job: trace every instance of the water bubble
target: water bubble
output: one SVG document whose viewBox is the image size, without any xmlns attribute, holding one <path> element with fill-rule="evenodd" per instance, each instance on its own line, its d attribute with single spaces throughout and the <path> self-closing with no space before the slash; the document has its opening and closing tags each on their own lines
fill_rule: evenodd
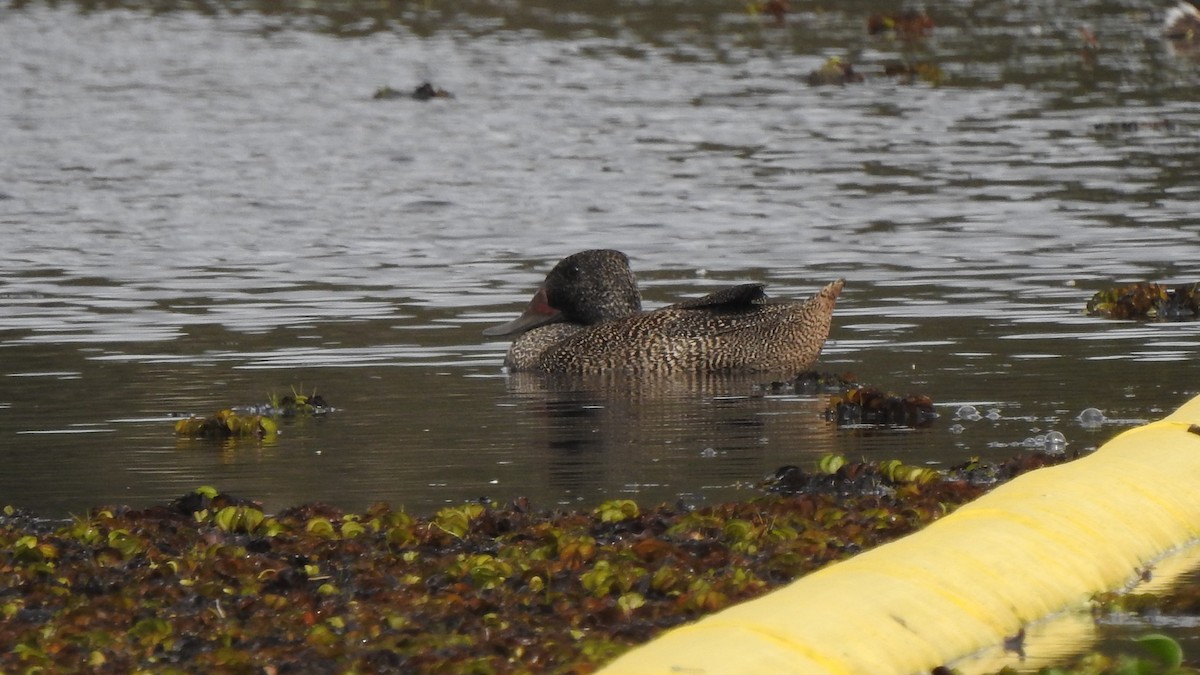
<svg viewBox="0 0 1200 675">
<path fill-rule="evenodd" d="M 718 453 L 715 449 L 716 448 L 708 447 L 700 451 L 700 456 L 704 458 L 711 458 L 716 457 Z"/>
<path fill-rule="evenodd" d="M 1096 429 L 1100 427 L 1106 419 L 1105 414 L 1096 408 L 1090 407 L 1081 412 L 1076 418 L 1082 427 L 1089 429 Z"/>
<path fill-rule="evenodd" d="M 1067 442 L 1065 435 L 1057 431 L 1051 431 L 1045 435 L 1044 450 L 1047 453 L 1056 455 L 1065 453 Z"/>
<path fill-rule="evenodd" d="M 960 424 L 954 424 L 948 428 L 948 432 L 954 434 L 960 434 L 965 431 L 965 427 Z"/>
<path fill-rule="evenodd" d="M 979 412 L 974 406 L 968 405 L 963 405 L 956 412 L 956 419 L 973 421 L 977 421 L 982 418 Z"/>
<path fill-rule="evenodd" d="M 992 408 L 987 411 L 986 418 L 992 421 L 996 421 L 1001 419 L 1002 417 L 1000 410 L 996 408 Z"/>
</svg>

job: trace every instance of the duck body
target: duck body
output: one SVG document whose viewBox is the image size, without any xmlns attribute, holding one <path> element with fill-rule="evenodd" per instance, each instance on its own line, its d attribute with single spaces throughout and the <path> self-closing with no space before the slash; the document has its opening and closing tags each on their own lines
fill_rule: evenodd
<svg viewBox="0 0 1200 675">
<path fill-rule="evenodd" d="M 1163 26 L 1163 35 L 1172 41 L 1191 43 L 1200 39 L 1200 11 L 1194 3 L 1187 0 L 1180 0 L 1166 14 Z"/>
<path fill-rule="evenodd" d="M 830 283 L 814 296 L 802 302 L 766 302 L 763 284 L 744 284 L 648 312 L 642 312 L 635 280 L 623 253 L 609 250 L 579 252 L 563 260 L 552 270 L 523 315 L 511 323 L 484 332 L 494 336 L 517 334 L 504 361 L 509 370 L 578 374 L 617 372 L 636 373 L 709 372 L 777 372 L 793 374 L 810 368 L 818 356 L 830 330 L 832 312 L 844 283 L 840 280 Z"/>
</svg>

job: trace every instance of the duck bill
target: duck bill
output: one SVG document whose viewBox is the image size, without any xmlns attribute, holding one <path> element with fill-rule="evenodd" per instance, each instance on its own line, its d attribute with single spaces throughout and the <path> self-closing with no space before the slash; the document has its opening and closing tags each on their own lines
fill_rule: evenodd
<svg viewBox="0 0 1200 675">
<path fill-rule="evenodd" d="M 524 312 L 517 318 L 507 323 L 483 330 L 484 335 L 490 337 L 501 337 L 519 334 L 540 326 L 563 320 L 562 313 L 550 305 L 547 300 L 545 287 L 538 290 Z"/>
</svg>

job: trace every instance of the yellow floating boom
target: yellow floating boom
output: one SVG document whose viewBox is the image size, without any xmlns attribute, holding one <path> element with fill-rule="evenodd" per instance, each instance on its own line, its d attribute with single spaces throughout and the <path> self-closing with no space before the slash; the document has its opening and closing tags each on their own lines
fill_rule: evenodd
<svg viewBox="0 0 1200 675">
<path fill-rule="evenodd" d="M 673 630 L 619 658 L 601 671 L 604 675 L 803 674 L 910 674 L 929 670 L 998 643 L 1040 617 L 1085 603 L 1092 594 L 1124 587 L 1157 557 L 1200 537 L 1200 425 L 1199 396 L 1166 418 L 1122 433 L 1088 457 L 1022 475 L 916 533 L 808 575 L 779 590 Z"/>
</svg>

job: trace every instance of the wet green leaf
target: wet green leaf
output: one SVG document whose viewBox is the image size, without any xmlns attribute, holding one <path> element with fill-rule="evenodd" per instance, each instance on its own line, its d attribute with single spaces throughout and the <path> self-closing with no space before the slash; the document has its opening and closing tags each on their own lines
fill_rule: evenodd
<svg viewBox="0 0 1200 675">
<path fill-rule="evenodd" d="M 145 647 L 153 647 L 159 645 L 172 636 L 173 630 L 171 625 L 164 620 L 157 618 L 145 618 L 137 622 L 129 631 L 129 635 Z"/>
<path fill-rule="evenodd" d="M 315 517 L 307 521 L 305 527 L 305 531 L 322 537 L 333 538 L 337 537 L 333 524 L 327 518 L 319 517 Z"/>
<path fill-rule="evenodd" d="M 221 531 L 232 533 L 255 533 L 265 519 L 263 512 L 257 509 L 243 506 L 229 506 L 219 510 L 213 517 L 214 522 Z"/>
<path fill-rule="evenodd" d="M 596 562 L 592 569 L 581 575 L 580 580 L 583 588 L 595 596 L 601 597 L 609 594 L 617 581 L 616 576 L 609 562 L 604 559 Z"/>
<path fill-rule="evenodd" d="M 635 518 L 639 515 L 639 509 L 636 503 L 631 500 L 612 500 L 601 503 L 599 507 L 593 513 L 600 518 L 601 522 L 610 523 L 620 522 Z"/>
<path fill-rule="evenodd" d="M 1168 636 L 1160 634 L 1148 634 L 1134 639 L 1143 649 L 1156 659 L 1169 671 L 1173 671 L 1179 669 L 1183 662 L 1183 651 L 1178 642 Z"/>
<path fill-rule="evenodd" d="M 440 510 L 434 518 L 433 524 L 443 531 L 457 538 L 461 538 L 467 534 L 473 521 L 480 517 L 484 511 L 484 507 L 477 504 L 470 504 L 459 507 L 447 507 Z"/>
<path fill-rule="evenodd" d="M 365 527 L 360 523 L 355 521 L 348 521 L 341 524 L 341 535 L 346 538 L 353 538 L 364 534 L 366 531 Z"/>
<path fill-rule="evenodd" d="M 109 532 L 107 539 L 109 546 L 120 552 L 124 559 L 129 559 L 135 557 L 143 551 L 145 547 L 145 543 L 139 538 L 135 536 L 127 530 L 123 529 L 117 529 Z"/>
<path fill-rule="evenodd" d="M 846 461 L 844 457 L 840 455 L 827 454 L 821 457 L 818 464 L 819 470 L 823 473 L 829 475 L 835 474 L 841 467 L 845 465 Z"/>
<path fill-rule="evenodd" d="M 631 614 L 637 609 L 644 606 L 646 603 L 645 599 L 641 594 L 634 592 L 629 592 L 621 595 L 617 601 L 617 605 L 625 615 Z"/>
</svg>

